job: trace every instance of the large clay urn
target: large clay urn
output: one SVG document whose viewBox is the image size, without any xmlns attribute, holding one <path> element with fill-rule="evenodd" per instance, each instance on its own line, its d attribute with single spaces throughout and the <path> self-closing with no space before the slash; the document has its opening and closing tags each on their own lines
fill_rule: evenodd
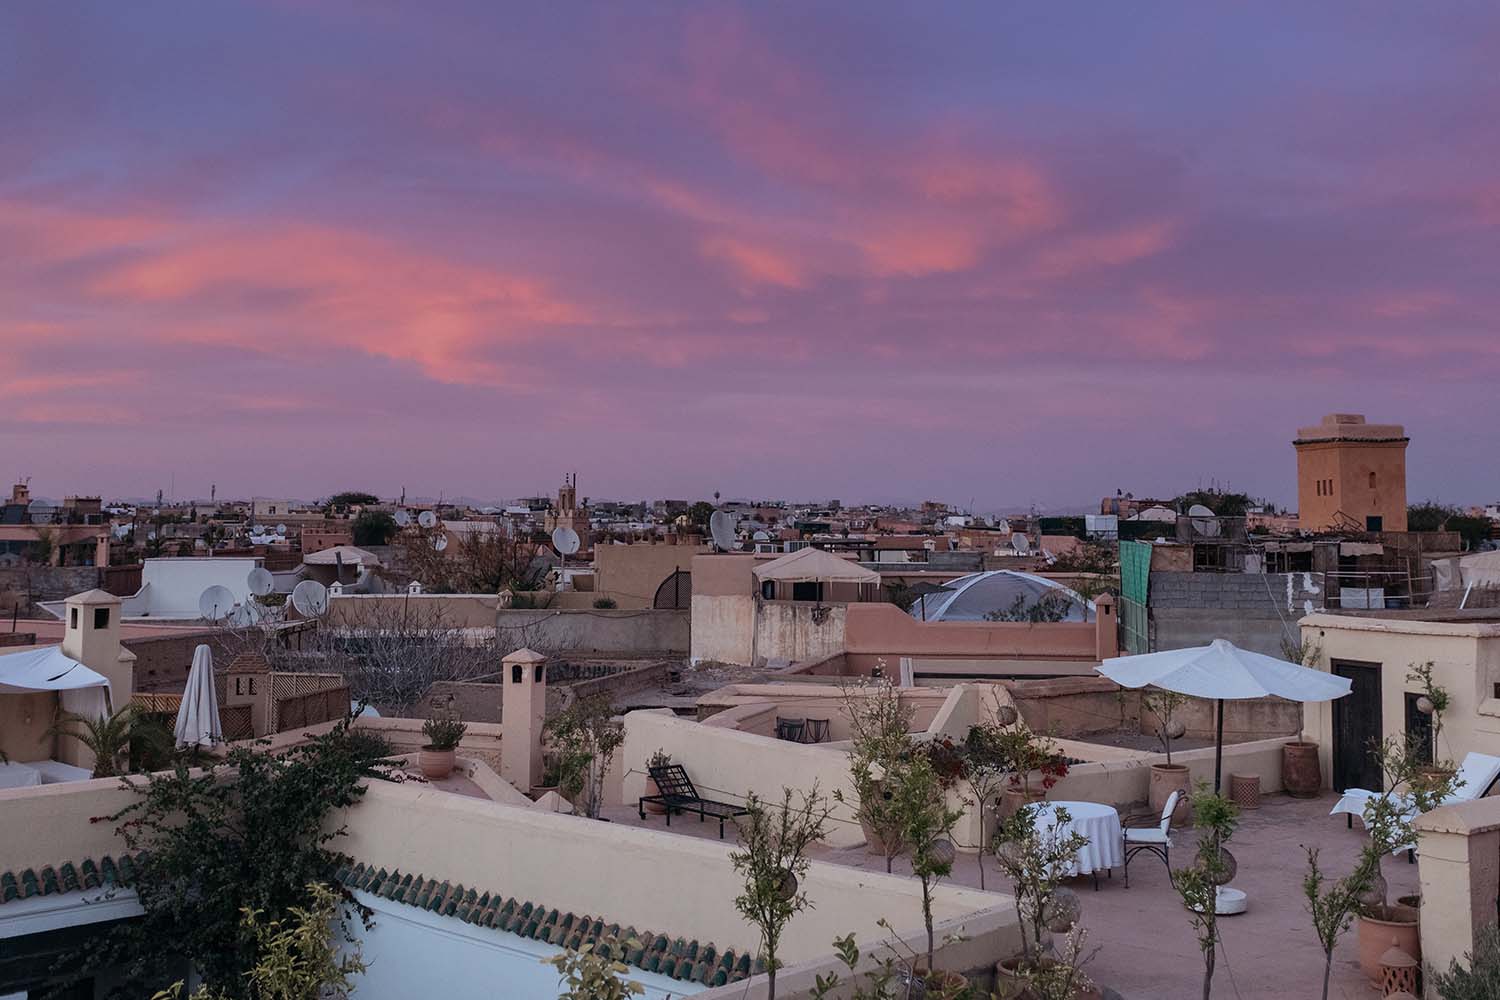
<svg viewBox="0 0 1500 1000">
<path fill-rule="evenodd" d="M 1148 803 L 1153 815 L 1159 817 L 1173 791 L 1182 792 L 1173 814 L 1172 825 L 1176 827 L 1190 826 L 1192 817 L 1189 795 L 1191 791 L 1191 778 L 1188 766 L 1177 764 L 1153 764 L 1150 768 L 1150 779 L 1148 793 Z"/>
<path fill-rule="evenodd" d="M 1282 749 L 1282 782 L 1284 790 L 1290 796 L 1301 798 L 1314 798 L 1321 792 L 1322 784 L 1317 742 L 1297 740 L 1284 743 Z"/>
</svg>

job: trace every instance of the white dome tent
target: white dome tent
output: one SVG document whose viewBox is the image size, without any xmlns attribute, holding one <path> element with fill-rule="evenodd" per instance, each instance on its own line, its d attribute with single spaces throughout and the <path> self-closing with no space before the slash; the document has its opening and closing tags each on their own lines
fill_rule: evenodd
<svg viewBox="0 0 1500 1000">
<path fill-rule="evenodd" d="M 953 621 L 984 621 L 990 612 L 1006 612 L 1019 602 L 1029 607 L 1048 597 L 1067 600 L 1068 609 L 1062 621 L 1085 622 L 1094 620 L 1094 604 L 1069 588 L 1053 580 L 1034 574 L 1011 570 L 993 570 L 966 575 L 948 582 L 943 592 L 930 594 L 924 601 L 914 603 L 909 613 L 912 617 L 930 622 Z M 925 603 L 925 610 L 918 606 Z"/>
</svg>

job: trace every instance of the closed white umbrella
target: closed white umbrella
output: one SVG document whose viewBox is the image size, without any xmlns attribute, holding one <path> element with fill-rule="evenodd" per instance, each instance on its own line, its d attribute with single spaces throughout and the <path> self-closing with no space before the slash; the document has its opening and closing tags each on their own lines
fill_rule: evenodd
<svg viewBox="0 0 1500 1000">
<path fill-rule="evenodd" d="M 1254 698 L 1272 695 L 1303 703 L 1329 701 L 1351 693 L 1351 680 L 1255 652 L 1241 649 L 1226 640 L 1219 639 L 1206 646 L 1106 659 L 1097 669 L 1099 673 L 1125 687 L 1136 688 L 1150 686 L 1217 701 L 1215 792 L 1220 791 L 1223 741 L 1223 701 Z"/>
<path fill-rule="evenodd" d="M 205 643 L 195 648 L 192 665 L 176 720 L 174 731 L 177 748 L 204 747 L 223 742 L 223 736 L 214 681 L 211 650 Z"/>
</svg>

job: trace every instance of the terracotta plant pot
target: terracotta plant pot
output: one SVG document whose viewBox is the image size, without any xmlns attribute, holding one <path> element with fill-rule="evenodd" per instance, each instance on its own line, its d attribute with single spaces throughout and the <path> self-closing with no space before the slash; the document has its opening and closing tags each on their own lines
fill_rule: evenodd
<svg viewBox="0 0 1500 1000">
<path fill-rule="evenodd" d="M 860 824 L 866 839 L 866 853 L 883 857 L 900 855 L 905 845 L 897 839 L 890 843 L 873 827 L 866 820 L 861 819 Z"/>
<path fill-rule="evenodd" d="M 1383 953 L 1394 945 L 1421 962 L 1419 911 L 1408 906 L 1397 904 L 1390 906 L 1372 908 L 1359 914 L 1357 931 L 1359 963 L 1361 970 L 1373 986 L 1379 988 L 1382 974 L 1380 959 Z"/>
<path fill-rule="evenodd" d="M 1456 773 L 1454 769 L 1428 765 L 1417 768 L 1417 773 L 1410 782 L 1415 788 L 1423 790 L 1439 786 L 1445 781 L 1454 777 Z"/>
<path fill-rule="evenodd" d="M 1291 796 L 1301 798 L 1313 798 L 1320 794 L 1322 787 L 1321 773 L 1317 743 L 1312 741 L 1289 741 L 1282 746 L 1282 782 L 1284 791 Z"/>
<path fill-rule="evenodd" d="M 1187 766 L 1178 764 L 1151 764 L 1147 802 L 1153 816 L 1159 817 L 1173 791 L 1183 792 L 1173 815 L 1172 826 L 1177 827 L 1190 827 L 1192 817 L 1189 796 L 1191 789 L 1190 771 Z"/>
<path fill-rule="evenodd" d="M 1008 788 L 1001 793 L 999 812 L 999 819 L 1006 819 L 1014 815 L 1022 805 L 1043 801 L 1046 794 L 1042 789 L 1033 789 L 1029 791 L 1019 788 Z"/>
<path fill-rule="evenodd" d="M 655 802 L 645 802 L 644 807 L 645 811 L 650 814 L 663 815 L 666 811 L 665 805 Z M 646 780 L 646 794 L 653 796 L 661 794 L 657 783 L 649 777 Z"/>
<path fill-rule="evenodd" d="M 1040 1000 L 1039 996 L 1018 972 L 1023 960 L 1020 955 L 999 962 L 996 967 L 996 996 L 1002 1000 Z M 1102 1000 L 1104 994 L 1096 985 L 1085 988 L 1075 989 L 1072 995 L 1073 1000 Z M 1054 959 L 1044 958 L 1040 960 L 1045 967 L 1056 964 Z"/>
<path fill-rule="evenodd" d="M 424 745 L 420 750 L 418 758 L 419 768 L 424 777 L 430 780 L 441 780 L 448 777 L 455 765 L 456 753 L 455 749 L 439 750 Z"/>
</svg>

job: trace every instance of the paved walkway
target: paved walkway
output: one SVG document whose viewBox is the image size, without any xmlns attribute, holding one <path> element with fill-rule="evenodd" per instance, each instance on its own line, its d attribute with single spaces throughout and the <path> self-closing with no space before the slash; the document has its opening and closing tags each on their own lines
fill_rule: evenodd
<svg viewBox="0 0 1500 1000">
<path fill-rule="evenodd" d="M 1249 894 L 1250 908 L 1241 916 L 1222 918 L 1223 948 L 1214 981 L 1214 998 L 1313 998 L 1320 994 L 1323 958 L 1307 915 L 1301 884 L 1307 865 L 1302 845 L 1319 848 L 1322 868 L 1337 876 L 1349 871 L 1364 840 L 1358 821 L 1348 830 L 1342 817 L 1327 816 L 1335 797 L 1301 801 L 1278 795 L 1265 797 L 1262 808 L 1246 813 L 1230 845 L 1240 870 L 1233 884 Z M 1088 878 L 1072 880 L 1083 902 L 1082 922 L 1099 951 L 1089 967 L 1090 975 L 1130 1000 L 1193 1000 L 1201 996 L 1202 962 L 1190 922 L 1160 863 L 1144 853 L 1133 861 L 1131 887 L 1125 889 L 1118 872 L 1095 892 Z M 1367 1000 L 1379 995 L 1367 985 L 1357 966 L 1356 927 L 1350 927 L 1335 953 L 1331 996 L 1344 1000 Z M 1383 867 L 1392 897 L 1417 892 L 1417 868 L 1403 858 L 1388 858 Z M 814 852 L 820 860 L 874 870 L 884 869 L 884 859 L 856 848 Z M 691 816 L 671 826 L 671 833 L 717 839 L 717 823 L 699 825 Z M 977 888 L 978 870 L 974 855 L 959 855 L 954 880 Z M 1184 859 L 1197 843 L 1194 830 L 1178 830 L 1173 839 Z M 633 809 L 617 808 L 606 811 L 613 821 L 641 825 Z M 990 864 L 987 888 L 1008 892 L 1009 885 Z M 648 815 L 646 826 L 666 830 L 661 817 Z M 897 858 L 894 871 L 907 874 L 910 868 Z"/>
</svg>

